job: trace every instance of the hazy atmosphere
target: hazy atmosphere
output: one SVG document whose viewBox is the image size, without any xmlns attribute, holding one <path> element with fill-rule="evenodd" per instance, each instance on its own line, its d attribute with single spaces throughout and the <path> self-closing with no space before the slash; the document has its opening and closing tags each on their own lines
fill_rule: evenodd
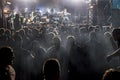
<svg viewBox="0 0 120 80">
<path fill-rule="evenodd" d="M 120 46 L 120 28 L 119 30 L 120 24 L 120 0 L 1 0 L 0 3 L 0 47 L 5 46 L 10 46 L 13 50 L 14 56 L 13 63 L 11 64 L 15 71 L 15 80 L 47 80 L 47 78 L 45 79 L 44 69 L 44 65 L 45 61 L 51 58 L 54 58 L 58 60 L 60 65 L 60 75 L 59 80 L 84 80 L 88 79 L 93 80 L 102 80 L 105 71 L 110 68 L 119 69 L 120 63 L 120 58 L 119 60 L 120 52 L 119 48 Z M 2 73 L 0 68 L 0 75 Z M 55 70 L 54 66 L 52 69 Z M 3 52 L 0 52 L 0 56 L 1 54 Z M 57 80 L 56 78 L 52 80 Z M 9 79 L 4 79 L 7 80 Z"/>
</svg>

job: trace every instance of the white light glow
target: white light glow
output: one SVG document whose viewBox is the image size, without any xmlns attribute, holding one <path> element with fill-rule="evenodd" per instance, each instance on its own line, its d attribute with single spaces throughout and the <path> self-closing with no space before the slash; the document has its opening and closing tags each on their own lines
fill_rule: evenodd
<svg viewBox="0 0 120 80">
<path fill-rule="evenodd" d="M 28 8 L 23 9 L 25 10 L 26 13 L 28 10 Z"/>
<path fill-rule="evenodd" d="M 4 15 L 5 14 L 9 14 L 10 12 L 10 8 L 8 7 L 4 7 L 3 10 Z"/>
<path fill-rule="evenodd" d="M 9 5 L 11 5 L 11 2 L 7 1 L 6 3 Z"/>
<path fill-rule="evenodd" d="M 15 1 L 20 2 L 29 3 L 33 3 L 38 1 L 36 0 L 15 0 Z"/>
<path fill-rule="evenodd" d="M 49 14 L 51 9 L 49 8 L 48 8 L 46 10 Z"/>
<path fill-rule="evenodd" d="M 67 0 L 70 1 L 73 3 L 82 3 L 80 2 L 90 3 L 92 1 L 90 0 Z"/>
<path fill-rule="evenodd" d="M 70 0 L 74 3 L 76 3 L 86 1 L 84 0 Z"/>
<path fill-rule="evenodd" d="M 14 14 L 15 15 L 18 13 L 15 11 Z"/>
<path fill-rule="evenodd" d="M 90 3 L 92 1 L 90 0 L 86 0 L 86 3 Z"/>
<path fill-rule="evenodd" d="M 4 9 L 3 11 L 4 13 L 8 13 L 8 9 Z"/>
<path fill-rule="evenodd" d="M 90 6 L 90 9 L 93 9 L 93 6 Z"/>
</svg>

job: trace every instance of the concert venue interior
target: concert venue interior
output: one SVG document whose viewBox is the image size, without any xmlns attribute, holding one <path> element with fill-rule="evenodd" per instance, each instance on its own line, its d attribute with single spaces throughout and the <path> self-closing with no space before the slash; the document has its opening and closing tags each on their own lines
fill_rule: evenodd
<svg viewBox="0 0 120 80">
<path fill-rule="evenodd" d="M 84 80 L 88 79 L 93 80 L 103 80 L 104 75 L 105 71 L 111 68 L 119 71 L 120 61 L 119 56 L 120 58 L 120 28 L 119 30 L 120 24 L 120 0 L 1 0 L 0 3 L 0 46 L 9 46 L 13 49 L 14 57 L 13 64 L 11 64 L 15 71 L 15 80 L 46 80 L 44 76 L 44 65 L 45 61 L 51 58 L 54 58 L 58 60 L 60 64 L 60 69 L 59 80 Z M 54 72 L 54 66 L 52 69 Z M 0 76 L 1 74 L 1 69 L 0 70 Z M 1 68 L 1 63 L 0 67 Z"/>
</svg>

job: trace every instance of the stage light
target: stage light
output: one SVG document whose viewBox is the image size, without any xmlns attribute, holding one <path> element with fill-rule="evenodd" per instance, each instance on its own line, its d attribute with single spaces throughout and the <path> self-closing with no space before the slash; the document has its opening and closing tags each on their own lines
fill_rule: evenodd
<svg viewBox="0 0 120 80">
<path fill-rule="evenodd" d="M 90 6 L 90 9 L 93 9 L 93 6 Z"/>
<path fill-rule="evenodd" d="M 7 11 L 9 10 L 5 9 L 3 11 L 5 14 L 9 12 Z"/>
<path fill-rule="evenodd" d="M 40 13 L 42 13 L 42 10 L 39 10 Z"/>
<path fill-rule="evenodd" d="M 9 5 L 13 4 L 12 3 L 8 1 L 6 3 Z"/>
<path fill-rule="evenodd" d="M 6 7 L 3 9 L 3 13 L 5 14 L 9 14 L 10 13 L 10 9 Z"/>
<path fill-rule="evenodd" d="M 28 23 L 32 22 L 31 21 L 31 19 L 28 19 Z"/>
</svg>

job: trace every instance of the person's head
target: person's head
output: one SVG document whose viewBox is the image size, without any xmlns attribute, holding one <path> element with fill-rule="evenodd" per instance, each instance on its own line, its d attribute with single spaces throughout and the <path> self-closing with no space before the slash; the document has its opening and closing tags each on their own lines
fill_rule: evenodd
<svg viewBox="0 0 120 80">
<path fill-rule="evenodd" d="M 72 46 L 73 45 L 75 41 L 75 37 L 71 35 L 67 36 L 67 46 L 67 47 L 71 47 L 69 46 L 68 45 L 70 45 Z"/>
<path fill-rule="evenodd" d="M 1 47 L 0 50 L 0 65 L 11 65 L 14 57 L 13 50 L 11 47 L 5 46 L 3 47 Z"/>
<path fill-rule="evenodd" d="M 19 14 L 17 14 L 16 13 L 15 18 L 19 18 Z"/>
<path fill-rule="evenodd" d="M 97 40 L 97 36 L 95 31 L 91 31 L 93 32 L 90 32 L 89 37 L 90 40 L 92 41 L 96 41 Z"/>
<path fill-rule="evenodd" d="M 112 36 L 113 35 L 109 32 L 105 32 L 104 34 L 105 38 L 111 38 Z"/>
<path fill-rule="evenodd" d="M 0 28 L 0 36 L 3 36 L 5 32 L 5 29 L 4 28 Z"/>
<path fill-rule="evenodd" d="M 114 29 L 112 32 L 113 37 L 115 41 L 116 41 L 120 40 L 120 29 Z"/>
<path fill-rule="evenodd" d="M 47 62 L 46 60 L 43 66 L 44 78 L 47 80 L 59 80 L 60 76 L 60 65 L 58 60 L 53 58 L 50 59 L 47 60 Z"/>
<path fill-rule="evenodd" d="M 56 48 L 60 48 L 61 40 L 61 38 L 57 36 L 56 35 L 53 39 L 53 42 Z"/>
<path fill-rule="evenodd" d="M 112 35 L 114 39 L 114 40 L 118 42 L 118 46 L 120 47 L 120 29 L 114 29 L 112 33 Z"/>
<path fill-rule="evenodd" d="M 67 12 L 67 9 L 65 7 L 64 12 Z"/>
<path fill-rule="evenodd" d="M 10 37 L 11 36 L 11 32 L 8 28 L 5 32 L 5 36 L 6 35 Z"/>
<path fill-rule="evenodd" d="M 20 36 L 18 31 L 17 33 L 16 33 L 13 35 L 13 39 L 15 43 L 16 47 L 22 47 L 23 43 L 23 39 L 21 35 Z"/>
<path fill-rule="evenodd" d="M 117 69 L 109 68 L 111 69 L 109 69 L 104 72 L 102 80 L 120 80 L 120 71 Z"/>
</svg>

